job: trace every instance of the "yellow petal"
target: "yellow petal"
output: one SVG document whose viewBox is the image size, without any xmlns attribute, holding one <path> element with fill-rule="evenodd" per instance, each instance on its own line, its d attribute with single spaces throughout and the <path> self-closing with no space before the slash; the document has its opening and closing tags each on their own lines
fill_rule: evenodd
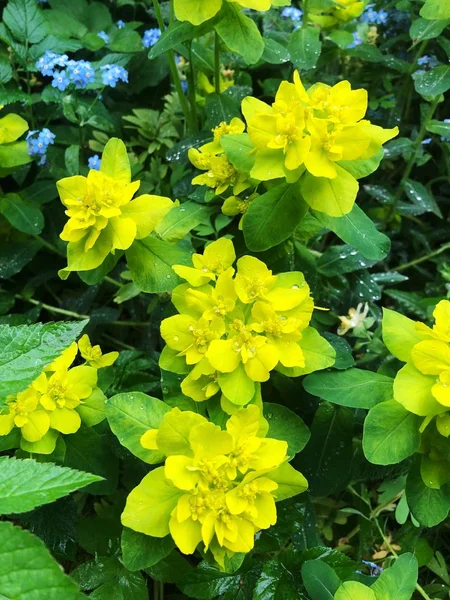
<svg viewBox="0 0 450 600">
<path fill-rule="evenodd" d="M 211 365 L 221 373 L 229 373 L 235 370 L 238 366 L 240 362 L 240 354 L 233 348 L 233 340 L 213 340 L 210 345 L 206 353 L 206 357 L 209 361 Z"/>
<path fill-rule="evenodd" d="M 436 381 L 435 376 L 423 374 L 408 362 L 397 374 L 394 381 L 394 398 L 404 406 L 409 411 L 420 416 L 425 416 L 438 414 L 446 409 L 440 404 L 439 404 L 432 394 L 432 388 Z"/>
<path fill-rule="evenodd" d="M 178 521 L 174 513 L 171 518 L 169 525 L 170 533 L 176 544 L 183 554 L 187 554 L 188 555 L 193 553 L 198 545 L 202 540 L 202 528 L 199 520 L 195 521 L 190 518 L 182 522 Z"/>
<path fill-rule="evenodd" d="M 81 427 L 81 419 L 79 415 L 75 410 L 66 408 L 56 408 L 50 415 L 50 427 L 64 434 L 73 434 Z"/>
<path fill-rule="evenodd" d="M 164 471 L 165 477 L 173 483 L 179 489 L 188 491 L 194 489 L 199 480 L 199 472 L 191 470 L 193 463 L 193 459 L 186 456 L 168 456 L 166 460 Z"/>
<path fill-rule="evenodd" d="M 424 340 L 415 345 L 412 350 L 411 355 L 412 360 L 415 366 L 421 373 L 429 375 L 438 375 L 443 371 L 450 369 L 450 346 L 445 342 L 437 340 Z"/>
<path fill-rule="evenodd" d="M 28 414 L 27 422 L 21 427 L 22 436 L 29 442 L 35 442 L 40 440 L 47 432 L 50 426 L 50 419 L 47 413 L 42 410 L 36 410 Z"/>
<path fill-rule="evenodd" d="M 122 208 L 122 215 L 129 217 L 136 223 L 136 239 L 144 238 L 152 232 L 163 218 L 171 209 L 174 205 L 173 201 L 169 198 L 155 195 L 144 194 L 133 200 L 127 204 Z"/>
</svg>

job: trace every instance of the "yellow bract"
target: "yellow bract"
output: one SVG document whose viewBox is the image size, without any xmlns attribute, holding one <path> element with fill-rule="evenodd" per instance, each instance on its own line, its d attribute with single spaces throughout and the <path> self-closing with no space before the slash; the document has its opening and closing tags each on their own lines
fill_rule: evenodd
<svg viewBox="0 0 450 600">
<path fill-rule="evenodd" d="M 23 118 L 18 115 L 13 113 L 9 113 L 0 119 L 0 168 L 7 169 L 25 164 L 32 160 L 28 153 L 27 144 L 25 140 L 17 141 L 28 129 L 28 124 Z M 1 105 L 0 110 L 4 107 Z"/>
<path fill-rule="evenodd" d="M 269 425 L 254 404 L 228 418 L 225 431 L 196 413 L 174 409 L 167 414 L 158 430 L 150 430 L 142 436 L 141 443 L 145 448 L 158 450 L 167 456 L 164 466 L 151 471 L 128 497 L 121 521 L 125 526 L 154 537 L 163 537 L 170 533 L 179 549 L 186 554 L 192 554 L 200 544 L 214 555 L 215 560 L 223 567 L 225 557 L 237 552 L 248 552 L 253 548 L 255 533 L 276 523 L 276 502 L 307 490 L 307 480 L 287 463 L 287 442 L 264 437 Z"/>
<path fill-rule="evenodd" d="M 259 383 L 268 380 L 272 369 L 295 369 L 294 375 L 328 367 L 334 363 L 334 351 L 309 325 L 314 305 L 302 272 L 293 272 L 274 275 L 262 261 L 250 255 L 239 258 L 234 271 L 235 252 L 231 240 L 223 238 L 206 247 L 203 255 L 193 255 L 193 267 L 174 265 L 175 272 L 190 283 L 178 286 L 173 292 L 172 300 L 180 314 L 165 319 L 161 325 L 161 334 L 167 345 L 161 356 L 160 363 L 162 368 L 187 375 L 181 385 L 183 393 L 197 401 L 205 401 L 221 390 L 223 394 L 222 407 L 228 412 L 227 400 L 236 405 L 244 405 L 256 398 Z M 314 359 L 310 362 L 311 332 L 314 339 Z M 306 343 L 303 350 L 304 335 Z"/>
<path fill-rule="evenodd" d="M 99 345 L 92 348 L 88 336 L 84 335 L 80 342 L 81 346 L 95 351 L 96 359 L 90 361 L 90 366 L 84 365 L 71 367 L 79 350 L 76 341 L 60 355 L 53 363 L 46 367 L 39 377 L 25 390 L 7 398 L 7 408 L 0 411 L 0 435 L 8 435 L 15 427 L 21 430 L 21 448 L 29 452 L 48 454 L 53 453 L 59 433 L 68 434 L 75 433 L 80 427 L 83 420 L 88 427 L 97 424 L 105 418 L 102 412 L 105 400 L 103 393 L 97 386 L 97 369 L 113 364 L 119 353 L 112 353 L 102 356 Z"/>
<path fill-rule="evenodd" d="M 195 25 L 198 25 L 210 19 L 216 15 L 222 7 L 223 1 L 236 2 L 240 7 L 260 11 L 268 11 L 272 6 L 284 6 L 290 4 L 290 0 L 174 0 L 174 5 L 176 17 L 181 21 L 188 21 Z"/>
<path fill-rule="evenodd" d="M 358 17 L 363 13 L 365 6 L 365 2 L 361 0 L 335 0 L 334 5 L 324 10 L 315 9 L 313 6 L 308 14 L 309 20 L 325 28 L 332 27 L 339 23 L 346 23 Z"/>
<path fill-rule="evenodd" d="M 131 174 L 130 165 L 125 146 L 121 140 L 113 137 L 106 145 L 103 153 L 100 171 L 90 170 L 87 178 L 82 176 L 74 176 L 58 180 L 57 187 L 62 203 L 67 207 L 66 214 L 69 218 L 60 236 L 63 240 L 68 241 L 68 264 L 67 271 L 87 271 L 100 266 L 109 254 L 114 254 L 116 250 L 127 250 L 135 239 L 141 239 L 149 235 L 174 204 L 169 198 L 145 194 L 132 200 L 141 182 L 131 182 Z"/>
</svg>

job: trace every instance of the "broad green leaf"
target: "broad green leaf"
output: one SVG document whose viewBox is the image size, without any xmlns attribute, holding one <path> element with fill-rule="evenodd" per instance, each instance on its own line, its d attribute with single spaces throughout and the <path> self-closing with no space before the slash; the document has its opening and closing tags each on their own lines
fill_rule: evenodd
<svg viewBox="0 0 450 600">
<path fill-rule="evenodd" d="M 277 501 L 281 501 L 293 497 L 306 491 L 308 487 L 308 483 L 302 473 L 295 469 L 292 465 L 286 462 L 270 473 L 270 478 L 278 484 L 278 488 L 273 493 Z"/>
<path fill-rule="evenodd" d="M 99 434 L 94 428 L 82 427 L 77 433 L 65 437 L 66 448 L 65 465 L 75 469 L 95 474 L 103 477 L 104 481 L 91 484 L 87 490 L 93 494 L 111 494 L 117 489 L 118 475 L 118 460 L 111 448 L 111 440 L 105 435 Z"/>
<path fill-rule="evenodd" d="M 427 486 L 421 477 L 419 465 L 417 463 L 409 472 L 406 484 L 406 497 L 408 505 L 413 516 L 423 527 L 434 527 L 446 519 L 450 509 L 450 484 L 446 484 L 439 489 L 435 489 Z"/>
<path fill-rule="evenodd" d="M 282 45 L 273 39 L 269 38 L 263 38 L 264 42 L 264 51 L 262 55 L 262 60 L 268 63 L 273 64 L 282 64 L 290 60 L 290 54 L 288 50 Z"/>
<path fill-rule="evenodd" d="M 238 102 L 231 96 L 225 93 L 218 94 L 213 92 L 206 97 L 205 106 L 205 110 L 207 117 L 206 128 L 212 129 L 222 123 L 231 121 L 233 117 L 240 117 L 241 115 Z M 233 136 L 225 136 L 220 139 L 222 144 L 224 137 L 235 137 Z M 240 170 L 244 170 L 242 165 L 238 165 Z"/>
<path fill-rule="evenodd" d="M 325 276 L 333 277 L 339 274 L 352 272 L 368 268 L 374 265 L 376 261 L 367 259 L 358 251 L 348 245 L 336 245 L 330 247 L 322 254 L 317 262 L 317 269 Z"/>
<path fill-rule="evenodd" d="M 361 583 L 354 581 L 349 581 L 342 584 L 338 589 L 334 597 L 334 600 L 378 600 L 371 588 L 366 586 Z"/>
<path fill-rule="evenodd" d="M 352 44 L 353 40 L 353 36 L 351 32 L 343 30 L 338 30 L 338 29 L 331 32 L 327 37 L 334 43 L 342 49 L 346 49 Z"/>
<path fill-rule="evenodd" d="M 0 59 L 0 83 L 4 84 L 9 82 L 12 79 L 13 75 L 13 71 L 9 61 L 5 59 Z"/>
<path fill-rule="evenodd" d="M 346 170 L 338 165 L 336 165 L 337 175 L 336 179 L 329 179 L 325 177 L 316 177 L 306 172 L 300 181 L 302 195 L 311 208 L 332 218 L 341 218 L 351 213 L 359 189 L 359 185 L 356 179 Z"/>
<path fill-rule="evenodd" d="M 449 24 L 450 20 L 428 20 L 423 18 L 419 18 L 414 21 L 411 26 L 409 32 L 410 36 L 413 41 L 413 46 L 415 46 L 424 40 L 432 39 L 438 37 Z"/>
<path fill-rule="evenodd" d="M 374 592 L 376 600 L 410 600 L 414 592 L 418 577 L 418 564 L 416 558 L 410 553 L 406 553 L 399 556 L 393 565 L 386 569 L 385 568 L 370 589 Z"/>
<path fill-rule="evenodd" d="M 347 54 L 352 57 L 358 58 L 368 62 L 376 63 L 383 62 L 383 55 L 381 51 L 374 45 L 365 43 L 352 48 L 347 50 Z"/>
<path fill-rule="evenodd" d="M 366 459 L 375 464 L 386 465 L 399 463 L 419 450 L 420 438 L 419 428 L 423 419 L 406 410 L 400 403 L 394 400 L 390 400 L 381 403 L 370 410 L 366 418 L 364 425 L 363 448 Z"/>
<path fill-rule="evenodd" d="M 19 141 L 6 144 L 0 145 L 0 168 L 8 169 L 29 163 L 34 159 L 28 154 L 28 150 L 26 141 Z M 0 98 L 0 101 L 4 102 L 4 99 Z"/>
<path fill-rule="evenodd" d="M 64 154 L 65 160 L 65 165 L 68 175 L 73 176 L 79 174 L 80 162 L 80 149 L 79 145 L 72 145 L 67 147 Z"/>
<path fill-rule="evenodd" d="M 272 188 L 252 201 L 249 206 L 243 222 L 243 230 L 246 243 L 249 249 L 256 252 L 263 251 L 279 244 L 291 236 L 306 213 L 308 208 L 300 194 L 298 185 L 283 183 Z"/>
<path fill-rule="evenodd" d="M 305 375 L 316 371 L 328 368 L 334 365 L 336 353 L 333 347 L 325 338 L 321 336 L 317 330 L 312 327 L 307 327 L 302 333 L 302 337 L 299 343 L 305 358 L 305 367 L 284 367 L 279 363 L 276 370 L 290 377 L 297 377 L 301 375 Z"/>
<path fill-rule="evenodd" d="M 430 212 L 442 219 L 443 217 L 440 209 L 431 191 L 428 190 L 422 183 L 408 179 L 404 182 L 404 189 L 407 196 L 414 204 L 420 208 L 420 212 L 416 212 L 415 214 L 421 214 L 426 212 Z"/>
<path fill-rule="evenodd" d="M 383 307 L 383 317 L 382 326 L 383 340 L 389 351 L 397 358 L 402 361 L 407 362 L 409 358 L 413 347 L 423 339 L 418 333 L 415 326 L 415 322 L 407 317 L 395 311 Z"/>
<path fill-rule="evenodd" d="M 164 240 L 171 243 L 175 243 L 181 240 L 194 228 L 201 223 L 207 223 L 210 215 L 213 209 L 208 206 L 202 205 L 192 201 L 188 201 L 171 209 L 158 224 L 155 230 L 158 235 Z"/>
<path fill-rule="evenodd" d="M 385 154 L 384 150 L 382 147 L 373 157 L 362 160 L 346 160 L 338 161 L 338 164 L 357 179 L 360 179 L 366 177 L 377 170 Z"/>
<path fill-rule="evenodd" d="M 291 57 L 291 61 L 296 68 L 303 70 L 311 69 L 315 67 L 320 56 L 321 50 L 320 29 L 316 27 L 312 27 L 308 26 L 299 28 L 292 33 L 289 40 L 288 49 Z"/>
<path fill-rule="evenodd" d="M 393 379 L 389 377 L 370 371 L 353 368 L 344 371 L 334 372 L 323 372 L 310 374 L 303 380 L 303 385 L 306 391 L 312 394 L 335 404 L 355 408 L 369 409 L 381 402 L 392 399 L 393 395 Z"/>
<path fill-rule="evenodd" d="M 170 411 L 170 407 L 160 400 L 139 392 L 129 392 L 116 395 L 108 400 L 106 406 L 106 413 L 111 429 L 122 445 L 143 461 L 151 464 L 161 462 L 164 457 L 159 451 L 145 449 L 140 443 L 141 436 L 150 429 L 157 429 L 161 423 L 166 413 Z"/>
<path fill-rule="evenodd" d="M 417 93 L 427 97 L 434 97 L 444 93 L 450 89 L 450 66 L 444 65 L 440 65 L 428 71 L 421 72 L 417 71 L 413 76 L 415 89 Z"/>
<path fill-rule="evenodd" d="M 12 242 L 9 240 L 0 241 L 0 280 L 9 278 L 22 270 L 33 258 L 42 246 L 40 240 L 28 239 L 17 242 Z M 0 358 L 1 356 L 1 349 L 0 351 Z"/>
<path fill-rule="evenodd" d="M 446 0 L 426 0 L 426 1 L 420 12 L 421 17 L 432 20 L 445 19 L 450 19 L 450 6 Z"/>
<path fill-rule="evenodd" d="M 217 568 L 206 562 L 201 562 L 196 568 L 182 574 L 179 585 L 184 594 L 191 598 L 196 598 L 200 600 L 212 600 L 225 594 L 224 599 L 229 600 L 235 599 L 241 600 L 240 596 L 237 595 L 244 579 L 243 573 L 237 573 L 231 574 Z M 246 592 L 251 596 L 253 586 Z M 172 573 L 172 578 L 176 575 Z"/>
<path fill-rule="evenodd" d="M 316 600 L 333 600 L 335 594 L 341 584 L 341 581 L 332 568 L 324 562 L 320 560 L 308 560 L 302 565 L 301 573 L 304 585 L 310 597 Z"/>
<path fill-rule="evenodd" d="M 252 600 L 298 600 L 299 596 L 299 590 L 300 582 L 297 573 L 293 573 L 278 559 L 272 559 L 265 562 L 261 573 L 254 589 Z"/>
<path fill-rule="evenodd" d="M 444 137 L 450 137 L 450 122 L 441 121 L 435 120 L 430 120 L 427 125 L 427 131 L 440 135 Z"/>
<path fill-rule="evenodd" d="M 212 29 L 214 19 L 210 19 L 209 21 L 206 21 L 199 26 L 196 26 L 187 21 L 175 21 L 168 26 L 161 36 L 157 43 L 150 50 L 148 55 L 150 59 L 153 59 L 167 51 L 171 50 L 183 42 L 200 37 Z"/>
<path fill-rule="evenodd" d="M 252 19 L 241 12 L 241 7 L 234 3 L 224 3 L 220 14 L 222 18 L 215 26 L 217 33 L 230 50 L 242 56 L 248 64 L 254 64 L 259 60 L 264 50 L 264 43 L 260 33 L 256 24 Z"/>
<path fill-rule="evenodd" d="M 176 545 L 170 535 L 163 538 L 156 538 L 142 534 L 124 527 L 121 539 L 122 555 L 123 565 L 130 571 L 136 571 L 145 569 L 153 566 L 170 554 L 170 553 Z"/>
<path fill-rule="evenodd" d="M 10 193 L 0 199 L 0 212 L 9 222 L 14 228 L 22 232 L 32 234 L 39 234 L 42 230 L 44 226 L 44 218 L 40 209 L 32 204 L 26 202 L 17 194 Z"/>
<path fill-rule="evenodd" d="M 314 211 L 314 215 L 323 225 L 332 231 L 346 243 L 350 245 L 360 252 L 366 258 L 376 260 L 382 260 L 388 254 L 390 247 L 390 241 L 388 237 L 377 230 L 374 224 L 358 206 L 355 204 L 351 212 L 339 218 L 331 217 L 321 212 Z"/>
<path fill-rule="evenodd" d="M 355 361 L 352 355 L 352 349 L 350 345 L 344 337 L 328 332 L 324 332 L 323 336 L 329 343 L 335 351 L 335 360 L 332 366 L 336 369 L 341 370 L 346 370 L 355 365 Z"/>
<path fill-rule="evenodd" d="M 37 4 L 34 0 L 9 0 L 3 12 L 3 21 L 13 35 L 18 41 L 33 44 L 41 41 L 47 33 L 47 27 L 43 12 L 40 11 Z"/>
<path fill-rule="evenodd" d="M 350 476 L 350 469 L 353 451 L 353 415 L 347 408 L 331 405 L 327 403 L 322 403 L 316 412 L 311 427 L 311 438 L 303 451 L 295 458 L 296 466 L 308 478 L 311 494 L 315 497 L 322 497 L 338 491 L 344 489 Z"/>
<path fill-rule="evenodd" d="M 131 247 L 126 252 L 127 263 L 131 273 L 134 282 L 142 292 L 155 293 L 169 292 L 179 283 L 179 279 L 173 270 L 171 265 L 178 264 L 191 265 L 191 261 L 190 254 L 179 247 L 171 244 L 164 240 L 160 240 L 152 236 L 140 240 L 136 240 Z"/>
<path fill-rule="evenodd" d="M 308 428 L 300 417 L 283 405 L 264 402 L 263 407 L 264 411 L 264 415 L 269 424 L 269 428 L 268 437 L 286 441 L 288 444 L 288 453 L 291 457 L 296 453 L 301 452 L 307 443 L 310 437 L 310 433 Z"/>
<path fill-rule="evenodd" d="M 87 321 L 79 322 L 65 322 L 15 326 L 0 325 L 0 399 L 10 394 L 15 394 L 27 388 L 30 383 L 39 376 L 43 369 L 54 360 L 79 336 Z"/>
<path fill-rule="evenodd" d="M 49 503 L 89 484 L 100 480 L 101 478 L 92 474 L 58 466 L 51 463 L 38 463 L 33 460 L 23 460 L 7 457 L 0 457 L 0 514 L 15 514 L 29 511 L 38 506 Z"/>
<path fill-rule="evenodd" d="M 21 529 L 8 522 L 0 522 L 0 594 L 3 599 L 13 600 L 81 600 L 85 597 L 80 593 L 75 582 L 65 575 L 61 567 L 52 557 L 41 540 L 27 531 Z"/>
<path fill-rule="evenodd" d="M 226 135 L 221 138 L 221 144 L 229 161 L 233 164 L 234 167 L 249 174 L 254 164 L 254 156 L 250 155 L 254 147 L 247 134 Z"/>
</svg>

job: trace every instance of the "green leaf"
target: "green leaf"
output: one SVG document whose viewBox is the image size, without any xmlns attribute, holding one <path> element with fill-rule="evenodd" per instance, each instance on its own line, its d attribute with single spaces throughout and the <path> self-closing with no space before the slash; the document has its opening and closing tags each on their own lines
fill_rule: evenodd
<svg viewBox="0 0 450 600">
<path fill-rule="evenodd" d="M 438 37 L 449 24 L 450 20 L 442 20 L 432 21 L 421 18 L 414 20 L 409 31 L 410 36 L 413 41 L 413 46 L 415 46 L 424 40 L 432 39 Z"/>
<path fill-rule="evenodd" d="M 225 93 L 218 94 L 214 92 L 206 97 L 205 106 L 205 110 L 207 117 L 206 127 L 212 129 L 224 121 L 228 123 L 234 117 L 240 117 L 241 115 L 239 105 L 233 97 Z M 225 136 L 221 138 L 221 143 L 225 137 L 235 137 L 233 136 Z M 238 165 L 240 170 L 242 170 L 242 165 Z"/>
<path fill-rule="evenodd" d="M 362 160 L 340 160 L 337 164 L 342 167 L 356 179 L 360 179 L 366 177 L 376 171 L 385 155 L 384 149 L 382 147 L 378 153 L 370 158 Z"/>
<path fill-rule="evenodd" d="M 358 206 L 355 204 L 351 212 L 339 218 L 331 217 L 323 213 L 314 211 L 314 216 L 326 227 L 332 231 L 346 243 L 350 245 L 360 252 L 365 258 L 379 261 L 385 258 L 390 248 L 390 241 L 388 237 L 377 230 L 374 224 Z"/>
<path fill-rule="evenodd" d="M 417 206 L 420 208 L 420 212 L 415 212 L 415 214 L 422 214 L 426 212 L 430 212 L 442 219 L 443 216 L 439 207 L 431 191 L 428 190 L 422 183 L 408 179 L 404 183 L 404 190 L 409 199 Z"/>
<path fill-rule="evenodd" d="M 332 568 L 324 562 L 320 560 L 308 560 L 303 565 L 301 571 L 303 583 L 309 595 L 316 600 L 333 600 L 335 594 L 341 584 L 341 581 Z"/>
<path fill-rule="evenodd" d="M 80 145 L 72 145 L 67 147 L 65 151 L 65 165 L 68 175 L 72 176 L 79 174 L 80 158 Z"/>
<path fill-rule="evenodd" d="M 450 137 L 450 122 L 447 122 L 435 120 L 430 120 L 427 125 L 427 131 L 440 135 L 444 137 Z"/>
<path fill-rule="evenodd" d="M 12 79 L 13 75 L 13 71 L 11 66 L 9 62 L 5 59 L 0 59 L 0 83 L 4 84 L 7 83 Z"/>
<path fill-rule="evenodd" d="M 256 252 L 263 251 L 279 244 L 291 236 L 306 213 L 308 208 L 299 192 L 299 185 L 285 183 L 276 186 L 253 200 L 249 206 L 243 222 L 243 230 L 246 243 L 249 249 Z"/>
<path fill-rule="evenodd" d="M 157 43 L 149 50 L 148 58 L 153 59 L 167 51 L 176 48 L 180 43 L 200 37 L 212 29 L 215 19 L 210 19 L 199 26 L 195 26 L 187 21 L 175 21 L 168 26 L 161 36 Z"/>
<path fill-rule="evenodd" d="M 353 42 L 353 37 L 352 33 L 344 30 L 336 30 L 331 32 L 327 37 L 336 44 L 339 48 L 344 49 L 348 48 Z"/>
<path fill-rule="evenodd" d="M 264 415 L 269 424 L 269 430 L 268 437 L 286 441 L 288 444 L 288 453 L 291 457 L 295 454 L 303 450 L 310 438 L 310 433 L 308 428 L 300 417 L 283 405 L 264 402 L 263 407 L 264 411 Z"/>
<path fill-rule="evenodd" d="M 395 562 L 392 566 L 382 572 L 370 589 L 375 593 L 376 600 L 410 600 L 414 592 L 418 577 L 418 564 L 416 558 L 410 553 L 403 553 Z"/>
<path fill-rule="evenodd" d="M 340 586 L 335 595 L 334 600 L 378 600 L 371 588 L 366 586 L 361 583 L 354 581 L 348 581 Z"/>
<path fill-rule="evenodd" d="M 444 0 L 426 0 L 426 1 L 420 12 L 421 17 L 432 20 L 433 19 L 446 19 L 450 18 L 450 5 Z"/>
<path fill-rule="evenodd" d="M 423 418 L 407 411 L 401 404 L 394 400 L 390 400 L 381 403 L 371 409 L 366 418 L 364 425 L 363 448 L 366 459 L 375 464 L 386 465 L 398 463 L 412 455 L 420 448 L 420 437 L 419 428 Z"/>
<path fill-rule="evenodd" d="M 290 60 L 290 54 L 288 50 L 282 45 L 273 39 L 269 38 L 263 38 L 264 44 L 264 51 L 262 55 L 262 60 L 270 64 L 282 64 Z"/>
<path fill-rule="evenodd" d="M 8 522 L 0 522 L 0 595 L 5 599 L 27 600 L 32 598 L 36 600 L 81 600 L 85 597 L 78 590 L 78 586 L 66 575 L 47 550 L 41 540 L 30 533 L 12 525 Z"/>
<path fill-rule="evenodd" d="M 15 394 L 27 388 L 30 383 L 39 376 L 43 368 L 55 360 L 79 335 L 88 321 L 79 322 L 65 322 L 15 326 L 0 325 L 0 399 L 10 394 Z"/>
<path fill-rule="evenodd" d="M 158 429 L 166 413 L 170 411 L 170 407 L 160 400 L 139 392 L 129 392 L 116 395 L 108 400 L 106 406 L 106 413 L 111 429 L 120 442 L 124 446 L 140 459 L 150 464 L 161 462 L 164 457 L 159 451 L 144 449 L 140 443 L 140 439 L 144 433 L 150 429 Z"/>
<path fill-rule="evenodd" d="M 450 66 L 440 65 L 428 71 L 421 72 L 417 71 L 413 74 L 415 91 L 425 97 L 434 97 L 444 93 L 450 89 Z"/>
<path fill-rule="evenodd" d="M 335 351 L 335 360 L 332 366 L 336 369 L 341 370 L 346 370 L 355 365 L 355 361 L 352 355 L 352 349 L 350 345 L 343 336 L 341 336 L 324 331 L 323 336 L 329 343 Z"/>
<path fill-rule="evenodd" d="M 96 590 L 89 594 L 89 598 L 93 600 L 148 600 L 148 593 L 146 581 L 141 573 L 130 573 L 123 565 L 118 558 L 105 556 L 103 557 L 97 557 L 76 567 L 70 574 L 73 578 L 80 586 L 83 591 Z"/>
<path fill-rule="evenodd" d="M 55 465 L 51 463 L 38 463 L 33 460 L 23 460 L 7 457 L 0 457 L 0 514 L 15 514 L 29 511 L 38 506 L 49 503 L 89 484 L 101 480 L 98 476 Z"/>
<path fill-rule="evenodd" d="M 273 493 L 277 501 L 281 501 L 298 495 L 306 491 L 308 487 L 308 482 L 302 473 L 294 468 L 290 463 L 284 462 L 276 469 L 270 472 L 270 478 L 278 484 L 277 488 Z"/>
<path fill-rule="evenodd" d="M 358 58 L 368 62 L 378 63 L 383 61 L 384 57 L 380 50 L 374 45 L 365 43 L 355 47 L 347 50 L 347 54 L 352 57 Z"/>
<path fill-rule="evenodd" d="M 350 469 L 353 450 L 352 440 L 353 436 L 353 414 L 346 408 L 323 403 L 316 412 L 311 428 L 311 437 L 306 447 L 295 459 L 295 465 L 307 477 L 311 493 L 315 496 L 325 496 L 345 488 L 350 474 Z"/>
<path fill-rule="evenodd" d="M 322 254 L 317 262 L 317 267 L 320 273 L 329 277 L 333 277 L 339 274 L 346 273 L 368 268 L 374 265 L 378 261 L 374 260 L 366 259 L 361 253 L 357 251 L 349 245 L 336 245 L 330 247 Z"/>
<path fill-rule="evenodd" d="M 31 261 L 42 246 L 39 240 L 29 239 L 18 242 L 12 242 L 9 240 L 0 242 L 0 279 L 6 279 L 14 275 L 19 272 Z"/>
<path fill-rule="evenodd" d="M 353 368 L 344 371 L 336 372 L 322 372 L 309 375 L 303 380 L 303 386 L 307 392 L 338 405 L 354 408 L 369 409 L 381 402 L 392 399 L 393 395 L 393 378 L 369 371 Z"/>
<path fill-rule="evenodd" d="M 201 223 L 208 223 L 209 217 L 213 210 L 211 207 L 199 204 L 193 201 L 189 201 L 171 209 L 158 224 L 155 230 L 158 235 L 164 240 L 171 243 L 175 243 L 181 240 L 194 228 Z"/>
<path fill-rule="evenodd" d="M 423 527 L 434 527 L 446 519 L 450 509 L 450 484 L 446 484 L 439 489 L 435 489 L 427 486 L 423 480 L 420 473 L 419 462 L 409 472 L 406 483 L 406 497 L 408 505 L 413 516 Z"/>
<path fill-rule="evenodd" d="M 201 562 L 197 567 L 185 575 L 180 582 L 179 586 L 183 592 L 189 597 L 201 600 L 212 600 L 228 592 L 234 594 L 229 598 L 237 598 L 236 594 L 243 574 L 230 574 L 211 565 L 205 562 Z"/>
<path fill-rule="evenodd" d="M 224 3 L 220 14 L 222 18 L 215 26 L 217 33 L 230 50 L 242 56 L 248 64 L 254 64 L 260 59 L 264 50 L 264 43 L 260 33 L 256 24 L 253 20 L 242 13 L 239 6 L 234 3 Z"/>
<path fill-rule="evenodd" d="M 100 435 L 97 431 L 92 428 L 82 427 L 79 431 L 72 435 L 65 437 L 66 447 L 65 465 L 78 470 L 84 471 L 98 475 L 106 481 L 103 481 L 91 484 L 86 490 L 93 494 L 111 494 L 116 490 L 118 479 L 118 460 L 111 448 L 111 441 L 104 435 Z"/>
<path fill-rule="evenodd" d="M 233 164 L 234 167 L 249 174 L 254 164 L 254 157 L 250 153 L 254 148 L 254 147 L 248 135 L 244 133 L 242 134 L 228 135 L 221 137 L 221 144 L 229 161 Z"/>
<path fill-rule="evenodd" d="M 9 222 L 14 228 L 22 232 L 32 234 L 39 234 L 42 230 L 44 226 L 44 218 L 41 210 L 32 204 L 23 201 L 19 195 L 11 193 L 0 199 L 0 212 Z"/>
<path fill-rule="evenodd" d="M 38 7 L 37 3 L 33 0 L 9 0 L 3 12 L 3 21 L 17 40 L 21 42 L 25 42 L 32 44 L 39 42 L 44 38 L 47 32 L 47 28 L 43 13 Z"/>
<path fill-rule="evenodd" d="M 298 600 L 299 596 L 299 586 L 300 582 L 298 576 L 292 573 L 277 559 L 273 559 L 265 562 L 261 573 L 254 589 L 252 600 Z"/>
<path fill-rule="evenodd" d="M 171 244 L 164 240 L 160 240 L 150 235 L 149 237 L 135 241 L 131 247 L 126 252 L 127 261 L 134 283 L 139 287 L 141 291 L 149 293 L 156 293 L 169 292 L 179 283 L 179 279 L 173 270 L 172 265 L 176 264 L 191 265 L 191 261 L 190 254 L 177 246 Z"/>
<path fill-rule="evenodd" d="M 28 154 L 28 150 L 26 141 L 19 141 L 0 145 L 0 167 L 6 169 L 15 167 L 30 163 L 34 159 Z M 0 101 L 4 104 L 10 103 L 5 101 L 5 98 L 0 97 Z M 13 103 L 15 100 L 12 100 Z M 1 90 L 0 95 L 1 97 Z"/>
<path fill-rule="evenodd" d="M 308 27 L 300 27 L 292 33 L 289 40 L 288 49 L 291 56 L 291 61 L 296 68 L 304 70 L 311 69 L 315 67 L 320 56 L 321 50 L 320 29 L 316 27 Z"/>
<path fill-rule="evenodd" d="M 122 554 L 122 560 L 125 567 L 130 571 L 137 571 L 149 568 L 155 565 L 161 560 L 168 556 L 176 545 L 170 535 L 163 538 L 156 538 L 142 534 L 124 527 L 121 540 Z"/>
</svg>

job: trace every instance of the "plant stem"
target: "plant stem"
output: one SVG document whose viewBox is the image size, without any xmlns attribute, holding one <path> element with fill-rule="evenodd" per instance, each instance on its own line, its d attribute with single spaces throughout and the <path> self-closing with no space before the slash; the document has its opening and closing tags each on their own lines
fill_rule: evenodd
<svg viewBox="0 0 450 600">
<path fill-rule="evenodd" d="M 59 314 L 81 320 L 89 319 L 89 316 L 81 314 L 49 305 L 31 298 L 28 298 L 20 294 L 16 294 L 15 298 L 28 302 L 32 304 L 48 311 L 52 313 Z"/>
<path fill-rule="evenodd" d="M 303 28 L 307 27 L 308 23 L 308 18 L 309 8 L 308 3 L 309 5 L 309 0 L 303 0 L 303 11 L 302 24 L 302 28 Z"/>
<path fill-rule="evenodd" d="M 192 39 L 188 45 L 189 58 L 188 81 L 188 89 L 191 107 L 191 111 L 194 127 L 194 131 L 197 131 L 197 127 L 198 123 L 197 118 L 196 93 L 196 82 L 194 65 L 192 47 Z"/>
<path fill-rule="evenodd" d="M 166 54 L 167 54 L 172 80 L 176 90 L 185 119 L 187 125 L 190 131 L 194 131 L 193 121 L 192 118 L 187 100 L 182 88 L 180 76 L 176 63 L 174 54 L 172 50 L 168 50 Z M 165 31 L 165 27 L 159 3 L 159 0 L 152 0 L 158 25 L 162 33 Z"/>
<path fill-rule="evenodd" d="M 214 65 L 215 69 L 214 72 L 214 76 L 215 92 L 220 95 L 221 89 L 220 83 L 221 77 L 220 51 L 220 38 L 216 30 L 215 34 L 214 51 L 214 56 L 215 60 Z"/>
<path fill-rule="evenodd" d="M 406 102 L 403 98 L 402 105 L 402 109 L 403 117 L 402 122 L 406 122 L 409 113 L 412 100 L 411 77 L 417 64 L 418 59 L 422 56 L 425 50 L 429 40 L 424 40 L 420 45 L 414 57 L 406 76 L 406 79 L 401 94 L 406 98 Z"/>
<path fill-rule="evenodd" d="M 411 157 L 407 164 L 401 180 L 398 186 L 397 191 L 392 204 L 392 210 L 395 208 L 404 190 L 404 185 L 407 179 L 408 179 L 416 160 L 418 151 L 425 136 L 427 126 L 433 115 L 440 100 L 440 96 L 437 96 L 430 105 L 429 111 L 423 121 L 415 141 L 413 145 L 413 149 Z"/>
<path fill-rule="evenodd" d="M 426 261 L 450 249 L 450 242 L 445 244 L 438 249 L 428 254 L 418 258 L 394 268 L 393 270 L 398 272 L 406 270 L 416 265 Z"/>
</svg>

